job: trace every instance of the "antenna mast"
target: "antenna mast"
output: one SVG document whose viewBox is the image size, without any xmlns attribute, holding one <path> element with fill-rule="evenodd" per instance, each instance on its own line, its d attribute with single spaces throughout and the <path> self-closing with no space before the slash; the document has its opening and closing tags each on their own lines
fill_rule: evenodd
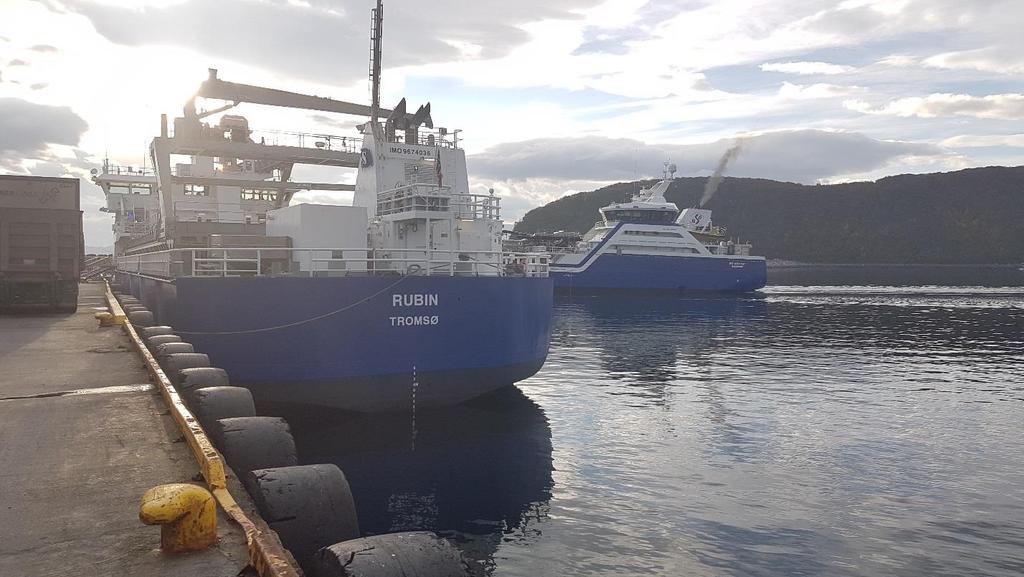
<svg viewBox="0 0 1024 577">
<path fill-rule="evenodd" d="M 380 106 L 381 49 L 382 26 L 383 12 L 382 0 L 377 0 L 376 7 L 371 13 L 371 52 L 370 69 L 371 91 L 371 122 L 375 125 L 378 121 Z"/>
</svg>

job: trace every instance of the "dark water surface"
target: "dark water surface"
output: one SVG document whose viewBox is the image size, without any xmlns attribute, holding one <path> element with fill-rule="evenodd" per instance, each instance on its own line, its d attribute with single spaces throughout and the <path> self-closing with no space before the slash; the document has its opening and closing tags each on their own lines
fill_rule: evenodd
<svg viewBox="0 0 1024 577">
<path fill-rule="evenodd" d="M 428 528 L 443 533 L 498 576 L 573 575 L 864 575 L 1024 575 L 1024 289 L 1003 288 L 770 287 L 760 299 L 693 299 L 677 297 L 573 297 L 558 300 L 551 354 L 540 374 L 518 386 L 453 410 L 417 415 L 414 436 L 411 416 L 338 419 L 328 415 L 292 420 L 303 461 L 339 463 L 351 482 L 365 533 Z"/>
</svg>

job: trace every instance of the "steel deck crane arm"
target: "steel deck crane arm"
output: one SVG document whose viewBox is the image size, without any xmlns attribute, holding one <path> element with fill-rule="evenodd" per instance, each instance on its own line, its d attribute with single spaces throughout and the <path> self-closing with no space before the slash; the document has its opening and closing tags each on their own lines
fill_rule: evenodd
<svg viewBox="0 0 1024 577">
<path fill-rule="evenodd" d="M 329 98 L 306 95 L 286 91 L 224 81 L 217 78 L 217 71 L 211 68 L 209 78 L 200 85 L 196 96 L 236 102 L 244 102 L 256 104 L 313 110 L 370 117 L 371 113 L 371 106 L 335 100 Z M 389 110 L 381 110 L 381 114 L 390 114 Z"/>
</svg>

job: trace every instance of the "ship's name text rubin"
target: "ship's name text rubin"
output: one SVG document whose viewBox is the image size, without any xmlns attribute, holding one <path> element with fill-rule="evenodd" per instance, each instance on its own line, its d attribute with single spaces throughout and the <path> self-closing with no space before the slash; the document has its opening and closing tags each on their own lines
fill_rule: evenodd
<svg viewBox="0 0 1024 577">
<path fill-rule="evenodd" d="M 438 306 L 438 294 L 425 294 L 418 293 L 414 294 L 392 294 L 392 307 L 434 306 Z"/>
</svg>

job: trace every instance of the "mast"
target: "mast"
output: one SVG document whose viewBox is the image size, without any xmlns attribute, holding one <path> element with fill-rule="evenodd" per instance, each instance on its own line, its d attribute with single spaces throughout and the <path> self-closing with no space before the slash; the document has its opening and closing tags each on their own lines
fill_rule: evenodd
<svg viewBox="0 0 1024 577">
<path fill-rule="evenodd" d="M 370 69 L 371 91 L 371 122 L 376 126 L 380 110 L 380 87 L 381 65 L 381 49 L 382 27 L 383 11 L 382 0 L 377 0 L 376 7 L 371 13 L 371 54 Z"/>
</svg>

